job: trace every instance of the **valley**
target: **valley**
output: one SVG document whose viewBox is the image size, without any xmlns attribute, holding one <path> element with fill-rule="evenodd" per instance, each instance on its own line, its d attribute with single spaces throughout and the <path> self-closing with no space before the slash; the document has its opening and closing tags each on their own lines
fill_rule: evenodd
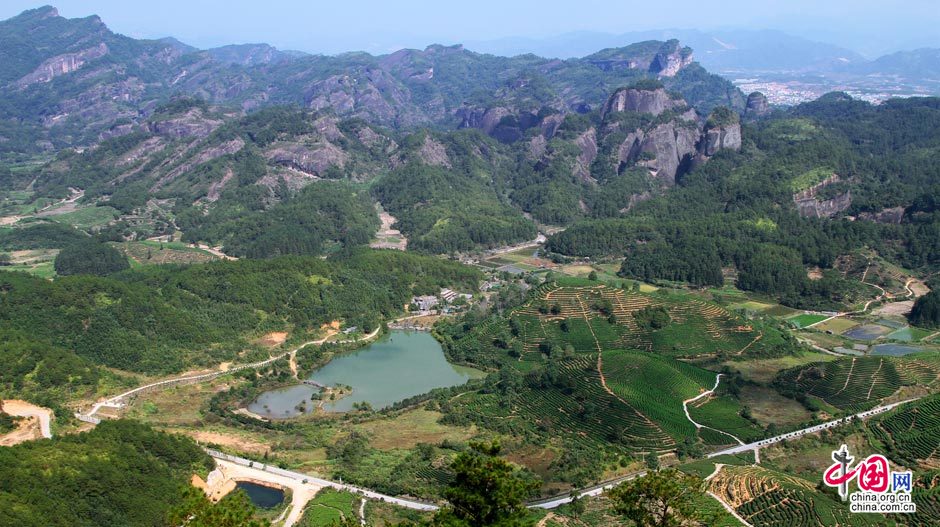
<svg viewBox="0 0 940 527">
<path fill-rule="evenodd" d="M 67 18 L 43 6 L 0 23 L 0 340 L 0 526 L 186 525 L 192 527 L 390 526 L 513 527 L 931 525 L 940 521 L 938 398 L 940 390 L 940 98 L 872 98 L 847 88 L 779 107 L 778 94 L 748 93 L 704 66 L 747 56 L 686 31 L 702 52 L 675 38 L 626 42 L 576 58 L 504 57 L 441 44 L 380 54 L 310 55 L 251 44 L 201 50 L 173 39 L 143 40 L 115 33 L 99 17 Z M 858 459 L 878 453 L 911 479 L 912 514 L 855 514 L 821 478 L 842 444 Z M 653 502 L 671 499 L 672 517 Z"/>
</svg>

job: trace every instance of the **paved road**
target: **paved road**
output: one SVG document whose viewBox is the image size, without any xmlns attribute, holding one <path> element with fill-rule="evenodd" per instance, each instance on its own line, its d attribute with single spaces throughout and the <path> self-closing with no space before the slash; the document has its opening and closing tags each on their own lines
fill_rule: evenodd
<svg viewBox="0 0 940 527">
<path fill-rule="evenodd" d="M 906 403 L 918 400 L 920 397 L 899 402 L 877 407 L 867 411 L 850 416 L 820 424 L 759 441 L 733 447 L 710 454 L 706 457 L 710 458 L 722 455 L 735 454 L 753 451 L 783 441 L 796 438 L 840 426 L 849 422 L 854 418 L 865 419 L 891 410 Z"/>
<path fill-rule="evenodd" d="M 327 480 L 298 472 L 286 470 L 247 459 L 229 455 L 215 450 L 205 449 L 208 454 L 216 459 L 260 470 L 283 477 L 298 481 L 304 484 L 308 483 L 323 487 L 330 487 L 336 489 L 355 493 L 370 499 L 382 501 L 410 509 L 424 511 L 433 511 L 439 509 L 437 505 L 425 502 L 400 498 L 386 495 L 355 486 Z"/>
</svg>

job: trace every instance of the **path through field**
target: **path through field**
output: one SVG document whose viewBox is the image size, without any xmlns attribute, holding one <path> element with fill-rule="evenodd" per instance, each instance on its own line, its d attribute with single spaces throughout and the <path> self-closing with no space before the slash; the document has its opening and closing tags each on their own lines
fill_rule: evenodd
<svg viewBox="0 0 940 527">
<path fill-rule="evenodd" d="M 688 409 L 688 404 L 713 394 L 719 385 L 722 374 L 717 374 L 714 387 L 710 390 L 704 392 L 695 397 L 683 401 L 683 410 L 687 418 L 697 429 L 706 428 L 730 437 L 736 441 L 741 445 L 745 444 L 742 440 L 731 434 L 711 427 L 700 424 L 693 420 L 690 415 Z"/>
</svg>

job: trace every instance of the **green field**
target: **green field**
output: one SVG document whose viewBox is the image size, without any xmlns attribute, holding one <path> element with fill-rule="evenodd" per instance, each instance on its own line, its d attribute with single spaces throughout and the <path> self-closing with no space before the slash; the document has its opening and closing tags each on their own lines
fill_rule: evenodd
<svg viewBox="0 0 940 527">
<path fill-rule="evenodd" d="M 101 207 L 94 206 L 78 209 L 73 212 L 52 216 L 49 218 L 57 222 L 67 224 L 80 229 L 87 229 L 104 226 L 116 219 L 120 213 L 114 208 L 105 206 Z"/>
<path fill-rule="evenodd" d="M 839 335 L 859 325 L 860 323 L 848 318 L 842 317 L 837 317 L 814 326 L 814 329 Z"/>
<path fill-rule="evenodd" d="M 788 318 L 787 322 L 798 328 L 803 328 L 820 322 L 830 317 L 826 315 L 809 314 L 806 313 Z"/>
<path fill-rule="evenodd" d="M 933 333 L 933 331 L 912 327 L 906 327 L 895 331 L 887 335 L 886 338 L 890 340 L 896 340 L 906 342 L 918 342 Z"/>
<path fill-rule="evenodd" d="M 906 405 L 886 416 L 880 416 L 872 423 L 871 427 L 880 441 L 889 446 L 888 451 L 901 462 L 914 467 L 921 466 L 925 468 L 936 466 L 940 461 L 940 395 L 935 395 Z"/>
<path fill-rule="evenodd" d="M 493 393 L 474 393 L 461 398 L 454 412 L 482 426 L 518 434 L 546 433 L 569 444 L 592 448 L 671 450 L 680 441 L 700 433 L 682 412 L 682 402 L 713 387 L 716 374 L 684 361 L 700 357 L 747 357 L 778 355 L 787 349 L 781 334 L 772 327 L 757 325 L 695 295 L 672 293 L 641 294 L 612 288 L 584 279 L 561 276 L 557 281 L 541 285 L 530 302 L 512 312 L 511 320 L 491 319 L 475 327 L 465 338 L 451 344 L 450 354 L 458 360 L 474 363 L 504 364 L 526 375 L 526 385 L 511 391 L 508 404 Z M 641 313 L 651 309 L 668 313 L 668 324 L 657 329 L 641 324 Z M 705 430 L 702 438 L 714 444 L 714 432 Z"/>
<path fill-rule="evenodd" d="M 725 466 L 708 484 L 708 489 L 734 507 L 737 513 L 748 520 L 751 525 L 789 527 L 816 525 L 866 526 L 883 524 L 883 516 L 856 514 L 851 513 L 846 505 L 830 494 L 816 490 L 816 483 L 773 470 L 756 466 Z"/>
<path fill-rule="evenodd" d="M 299 525 L 303 527 L 322 527 L 337 524 L 344 519 L 357 519 L 357 512 L 360 498 L 351 493 L 338 491 L 331 489 L 323 489 L 307 505 Z"/>
</svg>

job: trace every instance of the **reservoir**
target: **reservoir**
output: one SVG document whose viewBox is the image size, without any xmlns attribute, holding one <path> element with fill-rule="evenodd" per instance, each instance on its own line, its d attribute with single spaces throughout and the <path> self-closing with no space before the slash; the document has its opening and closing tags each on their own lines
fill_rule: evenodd
<svg viewBox="0 0 940 527">
<path fill-rule="evenodd" d="M 428 332 L 391 331 L 388 335 L 362 349 L 335 357 L 326 365 L 313 373 L 309 379 L 326 386 L 344 385 L 352 387 L 352 394 L 335 401 L 325 401 L 323 407 L 327 412 L 344 412 L 352 410 L 355 403 L 368 402 L 376 411 L 408 398 L 425 393 L 433 389 L 461 385 L 473 378 L 483 376 L 482 372 L 475 369 L 449 364 L 440 345 Z M 318 401 L 311 401 L 311 397 L 321 392 L 315 386 L 299 385 L 265 392 L 247 408 L 252 412 L 268 418 L 283 419 L 314 412 Z"/>
<path fill-rule="evenodd" d="M 248 496 L 251 502 L 256 506 L 263 509 L 267 509 L 275 507 L 284 501 L 284 492 L 279 489 L 253 483 L 239 480 L 236 484 L 236 488 L 244 491 Z"/>
</svg>

